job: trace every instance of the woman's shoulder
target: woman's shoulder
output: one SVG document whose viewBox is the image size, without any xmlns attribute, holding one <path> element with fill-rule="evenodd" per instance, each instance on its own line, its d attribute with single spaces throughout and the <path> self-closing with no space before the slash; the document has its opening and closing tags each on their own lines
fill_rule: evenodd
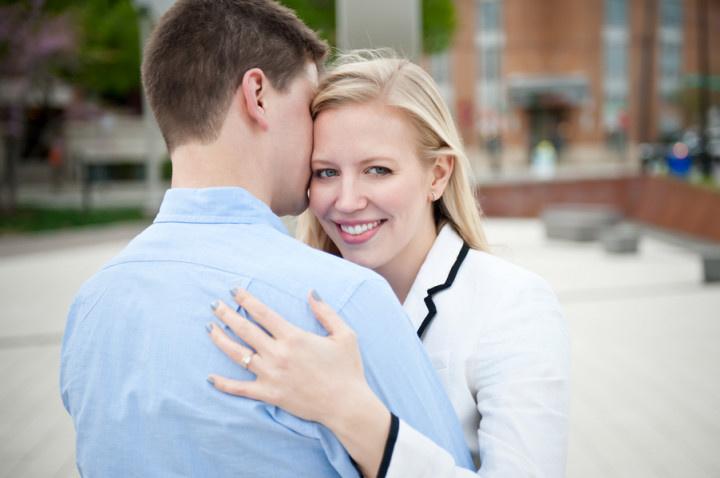
<svg viewBox="0 0 720 478">
<path fill-rule="evenodd" d="M 490 289 L 496 292 L 504 292 L 511 294 L 532 289 L 541 289 L 552 293 L 552 289 L 546 280 L 536 273 L 532 271 L 491 253 L 470 248 L 465 263 L 461 269 L 463 281 L 467 281 L 473 288 Z"/>
<path fill-rule="evenodd" d="M 467 267 L 461 279 L 468 283 L 467 294 L 482 312 L 482 316 L 475 319 L 483 323 L 483 339 L 505 344 L 512 343 L 527 349 L 537 348 L 538 350 L 553 349 L 547 353 L 557 358 L 559 364 L 565 364 L 569 341 L 567 325 L 559 300 L 549 283 L 539 275 L 525 268 L 487 252 L 472 250 L 468 253 Z"/>
<path fill-rule="evenodd" d="M 504 327 L 530 321 L 536 325 L 553 323 L 561 329 L 565 327 L 563 313 L 557 297 L 550 284 L 538 274 L 491 253 L 471 249 L 458 277 L 463 285 L 461 289 L 475 305 L 476 310 L 482 310 L 489 325 L 493 322 Z"/>
</svg>

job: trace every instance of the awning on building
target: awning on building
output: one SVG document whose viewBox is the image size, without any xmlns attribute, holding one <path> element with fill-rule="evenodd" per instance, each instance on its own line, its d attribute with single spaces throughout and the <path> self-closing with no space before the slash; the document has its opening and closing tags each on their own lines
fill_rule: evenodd
<svg viewBox="0 0 720 478">
<path fill-rule="evenodd" d="M 509 76 L 508 81 L 508 90 L 510 102 L 517 107 L 526 107 L 553 104 L 579 105 L 589 97 L 588 79 L 583 75 L 524 76 Z"/>
</svg>

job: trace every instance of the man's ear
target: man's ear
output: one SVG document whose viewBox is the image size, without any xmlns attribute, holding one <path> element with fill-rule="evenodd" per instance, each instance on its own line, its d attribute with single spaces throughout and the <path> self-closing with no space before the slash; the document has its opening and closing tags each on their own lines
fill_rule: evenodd
<svg viewBox="0 0 720 478">
<path fill-rule="evenodd" d="M 269 81 L 261 69 L 257 68 L 253 68 L 244 73 L 240 89 L 242 96 L 241 100 L 244 102 L 245 108 L 251 121 L 255 122 L 261 129 L 266 130 L 269 128 L 265 106 L 265 101 L 269 86 Z"/>
<path fill-rule="evenodd" d="M 432 188 L 439 197 L 443 194 L 446 187 L 452 175 L 453 169 L 454 169 L 455 157 L 451 155 L 443 155 L 437 157 L 432 168 Z"/>
</svg>

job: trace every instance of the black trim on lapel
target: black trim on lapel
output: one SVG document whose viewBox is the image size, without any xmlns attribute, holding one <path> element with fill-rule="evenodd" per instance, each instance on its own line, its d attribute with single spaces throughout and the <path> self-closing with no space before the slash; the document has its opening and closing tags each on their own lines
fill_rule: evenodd
<svg viewBox="0 0 720 478">
<path fill-rule="evenodd" d="M 427 290 L 427 295 L 424 299 L 428 312 L 417 332 L 419 338 L 422 339 L 427 328 L 431 323 L 437 313 L 437 310 L 432 296 L 452 286 L 458 271 L 469 250 L 468 244 L 464 242 L 462 247 L 452 267 L 444 284 L 437 285 Z"/>
</svg>

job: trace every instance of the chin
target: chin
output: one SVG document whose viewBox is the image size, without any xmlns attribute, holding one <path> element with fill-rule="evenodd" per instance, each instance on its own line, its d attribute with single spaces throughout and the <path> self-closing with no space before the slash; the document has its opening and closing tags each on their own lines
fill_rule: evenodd
<svg viewBox="0 0 720 478">
<path fill-rule="evenodd" d="M 343 254 L 343 258 L 353 263 L 372 270 L 376 270 L 378 268 L 382 265 L 376 256 L 369 251 L 364 252 L 352 251 L 348 251 L 347 255 Z"/>
</svg>

